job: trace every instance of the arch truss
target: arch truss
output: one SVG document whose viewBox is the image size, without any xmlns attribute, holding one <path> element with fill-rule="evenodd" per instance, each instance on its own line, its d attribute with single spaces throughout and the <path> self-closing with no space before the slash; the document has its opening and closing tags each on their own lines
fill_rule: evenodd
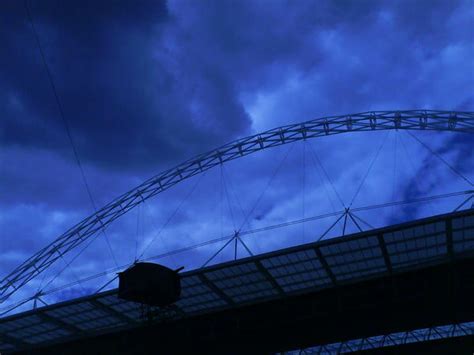
<svg viewBox="0 0 474 355">
<path fill-rule="evenodd" d="M 324 117 L 300 123 L 283 126 L 231 142 L 216 149 L 192 158 L 147 180 L 140 185 L 120 196 L 71 228 L 61 235 L 56 240 L 33 255 L 16 268 L 0 282 L 0 303 L 4 302 L 19 289 L 46 269 L 64 255 L 91 238 L 99 231 L 105 228 L 115 220 L 146 200 L 166 190 L 182 181 L 226 162 L 266 149 L 302 140 L 331 135 L 354 132 L 375 131 L 396 129 L 415 130 L 448 131 L 474 133 L 474 112 L 443 111 L 425 110 L 409 110 L 407 111 L 375 111 L 338 116 Z"/>
</svg>

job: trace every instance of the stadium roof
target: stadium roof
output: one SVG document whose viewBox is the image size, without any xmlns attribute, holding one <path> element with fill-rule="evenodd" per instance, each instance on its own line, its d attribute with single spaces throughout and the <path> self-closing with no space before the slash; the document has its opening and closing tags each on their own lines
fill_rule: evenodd
<svg viewBox="0 0 474 355">
<path fill-rule="evenodd" d="M 361 281 L 470 257 L 474 254 L 474 210 L 463 211 L 420 220 L 281 250 L 182 273 L 182 298 L 172 306 L 164 309 L 153 309 L 156 322 L 171 321 L 267 301 L 312 292 Z M 142 305 L 118 299 L 116 289 L 98 294 L 40 308 L 0 319 L 0 352 L 7 352 L 27 349 L 140 326 L 143 322 Z"/>
<path fill-rule="evenodd" d="M 467 322 L 465 323 L 447 325 L 411 330 L 407 331 L 369 337 L 367 338 L 355 339 L 343 342 L 320 345 L 305 349 L 290 351 L 285 354 L 289 355 L 319 355 L 340 354 L 373 350 L 389 347 L 398 347 L 413 343 L 422 342 L 433 342 L 442 339 L 470 336 L 474 335 L 474 322 Z M 404 353 L 403 350 L 397 353 Z M 429 346 L 434 347 L 434 345 Z"/>
</svg>

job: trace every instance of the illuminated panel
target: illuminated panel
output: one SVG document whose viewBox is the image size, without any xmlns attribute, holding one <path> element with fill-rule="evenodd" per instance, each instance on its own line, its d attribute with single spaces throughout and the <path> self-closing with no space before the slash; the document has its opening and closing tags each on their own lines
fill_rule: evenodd
<svg viewBox="0 0 474 355">
<path fill-rule="evenodd" d="M 383 235 L 388 253 L 394 270 L 418 264 L 428 263 L 447 256 L 446 225 L 444 221 L 440 221 L 412 227 L 392 232 L 384 233 Z"/>
<path fill-rule="evenodd" d="M 453 236 L 453 248 L 455 253 L 459 253 L 474 250 L 474 215 L 457 218 L 453 218 L 452 222 Z"/>
<path fill-rule="evenodd" d="M 371 235 L 370 237 L 360 238 L 330 245 L 319 247 L 332 272 L 338 281 L 343 281 L 351 279 L 358 279 L 362 277 L 387 271 L 381 249 L 377 237 Z"/>
<path fill-rule="evenodd" d="M 269 297 L 278 295 L 278 292 L 266 277 L 258 268 L 254 262 L 246 262 L 248 263 L 230 266 L 224 268 L 206 272 L 204 274 L 208 279 L 236 303 L 240 303 Z"/>
<path fill-rule="evenodd" d="M 474 251 L 474 216 L 472 212 L 464 213 L 460 216 L 443 216 L 413 223 L 408 226 L 395 226 L 372 232 L 363 233 L 300 246 L 192 271 L 182 274 L 182 292 L 180 300 L 171 306 L 163 308 L 153 307 L 145 309 L 142 305 L 119 299 L 115 290 L 42 308 L 8 317 L 0 320 L 0 352 L 27 348 L 28 345 L 47 344 L 97 333 L 96 332 L 140 325 L 144 318 L 145 311 L 151 311 L 156 321 L 181 318 L 241 305 L 249 302 L 264 301 L 300 292 L 307 292 L 349 282 L 388 273 L 387 264 L 395 272 L 422 265 L 449 261 L 448 246 L 451 234 L 454 257 Z M 401 334 L 392 334 L 387 336 L 364 339 L 364 343 L 350 342 L 326 345 L 326 349 L 340 349 L 335 351 L 350 351 L 359 345 L 362 349 L 369 348 L 382 339 L 387 344 L 396 344 Z M 421 336 L 421 330 L 403 335 L 406 342 Z M 438 328 L 438 334 L 443 334 L 443 328 Z"/>
<path fill-rule="evenodd" d="M 331 281 L 318 259 L 314 250 L 309 249 L 262 259 L 260 263 L 267 269 L 270 274 L 282 288 L 286 292 L 291 292 L 323 287 L 329 285 Z"/>
</svg>

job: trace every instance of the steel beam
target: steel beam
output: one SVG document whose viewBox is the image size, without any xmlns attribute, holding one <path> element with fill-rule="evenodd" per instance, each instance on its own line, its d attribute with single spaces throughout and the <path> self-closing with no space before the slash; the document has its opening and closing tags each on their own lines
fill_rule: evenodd
<svg viewBox="0 0 474 355">
<path fill-rule="evenodd" d="M 327 274 L 327 275 L 331 280 L 334 286 L 337 286 L 337 279 L 326 260 L 321 251 L 319 247 L 315 247 L 314 250 L 325 271 Z"/>
<path fill-rule="evenodd" d="M 202 273 L 201 272 L 198 276 L 202 283 L 206 285 L 208 287 L 222 299 L 229 305 L 234 306 L 235 302 L 226 294 L 210 280 Z"/>
<path fill-rule="evenodd" d="M 280 296 L 284 296 L 286 295 L 284 291 L 280 285 L 279 285 L 275 279 L 262 264 L 259 260 L 255 260 L 255 264 L 258 270 L 264 275 L 265 279 L 271 283 L 272 287 L 274 287 L 277 291 Z"/>
<path fill-rule="evenodd" d="M 381 249 L 385 264 L 386 267 L 390 275 L 391 273 L 392 275 L 392 265 L 390 259 L 385 242 L 385 241 L 382 234 L 378 234 L 377 237 L 380 249 Z"/>
<path fill-rule="evenodd" d="M 1 336 L 2 338 L 2 342 L 15 346 L 17 349 L 14 350 L 20 350 L 25 347 L 31 345 L 14 337 L 8 335 L 4 333 L 3 332 Z"/>
<path fill-rule="evenodd" d="M 41 311 L 37 313 L 40 318 L 46 322 L 52 323 L 58 327 L 69 331 L 75 334 L 81 333 L 85 332 L 81 329 L 73 325 L 63 321 L 60 319 L 53 316 L 49 315 L 44 311 Z"/>
<path fill-rule="evenodd" d="M 127 323 L 128 324 L 133 324 L 137 323 L 137 321 L 125 315 L 106 305 L 95 299 L 91 299 L 91 300 L 87 302 L 91 303 L 94 307 L 96 307 L 108 314 L 108 315 L 118 319 Z"/>
<path fill-rule="evenodd" d="M 109 224 L 144 201 L 162 192 L 181 181 L 226 162 L 266 149 L 306 139 L 352 132 L 389 130 L 393 129 L 446 131 L 474 133 L 474 112 L 463 112 L 424 110 L 410 110 L 406 111 L 380 111 L 366 112 L 347 115 L 324 117 L 301 123 L 276 128 L 248 137 L 231 142 L 207 153 L 199 155 L 157 175 L 114 200 L 61 235 L 55 241 L 32 256 L 0 281 L 0 304 L 4 302 L 21 287 L 40 274 L 63 255 L 90 238 L 98 231 L 104 228 Z"/>
</svg>

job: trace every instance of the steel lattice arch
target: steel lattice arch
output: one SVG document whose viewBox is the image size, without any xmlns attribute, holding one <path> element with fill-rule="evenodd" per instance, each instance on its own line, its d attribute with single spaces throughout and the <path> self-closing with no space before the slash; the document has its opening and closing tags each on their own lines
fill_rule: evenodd
<svg viewBox="0 0 474 355">
<path fill-rule="evenodd" d="M 72 250 L 106 227 L 115 220 L 146 200 L 166 190 L 184 180 L 204 172 L 223 163 L 266 149 L 307 139 L 344 133 L 403 129 L 408 130 L 446 131 L 474 133 L 474 112 L 445 111 L 433 110 L 407 110 L 405 111 L 372 111 L 347 115 L 323 117 L 300 123 L 283 126 L 231 142 L 218 148 L 190 159 L 147 180 L 138 186 L 117 198 L 68 230 L 51 243 L 26 260 L 0 282 L 0 303 L 4 302 L 19 289 L 41 273 L 65 254 Z"/>
</svg>

